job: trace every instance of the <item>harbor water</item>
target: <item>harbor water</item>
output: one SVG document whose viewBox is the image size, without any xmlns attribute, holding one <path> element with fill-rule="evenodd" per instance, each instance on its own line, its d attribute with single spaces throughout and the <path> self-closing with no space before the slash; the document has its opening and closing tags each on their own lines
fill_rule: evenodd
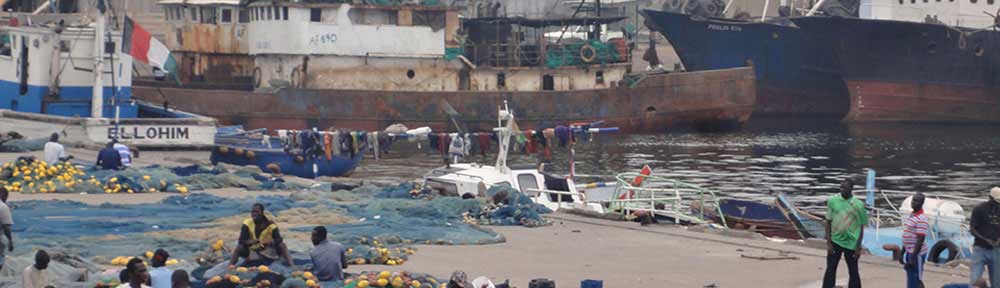
<svg viewBox="0 0 1000 288">
<path fill-rule="evenodd" d="M 829 194 L 838 191 L 839 183 L 848 176 L 854 178 L 858 190 L 863 189 L 866 168 L 877 171 L 877 188 L 889 191 L 940 193 L 984 199 L 989 188 L 1000 183 L 1000 129 L 995 126 L 914 125 L 846 125 L 834 119 L 817 119 L 811 120 L 770 118 L 753 120 L 739 131 L 711 133 L 684 131 L 656 134 L 612 134 L 600 135 L 576 146 L 575 162 L 577 175 L 613 175 L 620 172 L 637 172 L 645 165 L 649 165 L 656 174 L 714 189 L 727 196 L 757 199 L 771 203 L 775 193 L 784 193 L 803 206 L 821 206 Z M 546 170 L 558 173 L 568 173 L 567 150 L 556 145 L 552 160 L 547 162 Z M 523 164 L 540 162 L 539 156 L 513 153 L 509 162 Z M 973 205 L 978 201 L 968 201 L 963 206 Z M 896 206 L 901 199 L 896 198 L 892 200 Z"/>
</svg>

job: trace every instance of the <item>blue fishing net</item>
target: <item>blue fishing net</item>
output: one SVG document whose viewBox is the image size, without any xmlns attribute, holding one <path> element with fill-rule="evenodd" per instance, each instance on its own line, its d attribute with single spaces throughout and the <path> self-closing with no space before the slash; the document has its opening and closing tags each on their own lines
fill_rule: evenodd
<svg viewBox="0 0 1000 288">
<path fill-rule="evenodd" d="M 94 167 L 78 170 L 69 165 L 51 165 L 41 166 L 37 163 L 18 162 L 4 168 L 4 173 L 0 173 L 0 185 L 11 187 L 16 184 L 16 188 L 8 190 L 24 193 L 87 193 L 91 194 L 110 193 L 118 193 L 187 192 L 200 190 L 226 188 L 243 188 L 249 190 L 294 190 L 306 188 L 305 186 L 286 182 L 280 178 L 267 177 L 245 170 L 230 172 L 220 166 L 207 166 L 195 165 L 171 168 L 166 168 L 156 165 L 145 167 L 135 167 L 123 170 L 102 170 Z M 22 169 L 22 167 L 35 172 L 29 175 L 14 175 L 9 171 Z M 47 171 L 51 173 L 38 173 Z"/>
<path fill-rule="evenodd" d="M 293 202 L 282 196 L 260 196 L 255 199 L 235 199 L 223 198 L 206 194 L 193 194 L 184 196 L 171 196 L 157 203 L 132 205 L 104 204 L 95 206 L 71 201 L 28 201 L 11 203 L 15 223 L 13 230 L 20 237 L 35 237 L 40 238 L 56 236 L 72 237 L 110 235 L 119 235 L 131 233 L 142 233 L 166 230 L 203 227 L 215 219 L 240 214 L 248 213 L 253 203 L 258 202 L 264 204 L 268 211 L 278 211 L 298 207 L 306 207 L 312 204 Z"/>
<path fill-rule="evenodd" d="M 6 141 L 0 144 L 0 152 L 19 152 L 17 153 L 36 151 L 40 151 L 44 149 L 44 145 L 48 142 L 48 138 L 35 138 L 33 139 L 17 139 Z"/>
</svg>

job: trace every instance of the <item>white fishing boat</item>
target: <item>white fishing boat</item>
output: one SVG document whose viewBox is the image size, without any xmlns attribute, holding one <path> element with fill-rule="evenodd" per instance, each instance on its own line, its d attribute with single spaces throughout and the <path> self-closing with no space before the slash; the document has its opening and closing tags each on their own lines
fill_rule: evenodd
<svg viewBox="0 0 1000 288">
<path fill-rule="evenodd" d="M 469 195 L 477 197 L 487 197 L 487 191 L 494 186 L 509 186 L 525 194 L 535 202 L 552 210 L 572 209 L 605 214 L 633 215 L 637 211 L 647 212 L 657 218 L 665 218 L 675 223 L 689 223 L 700 224 L 707 223 L 705 211 L 688 209 L 694 203 L 718 207 L 718 199 L 714 191 L 653 174 L 649 166 L 637 173 L 622 173 L 615 176 L 615 182 L 577 184 L 571 176 L 557 175 L 544 171 L 544 165 L 506 165 L 510 141 L 514 131 L 515 115 L 505 106 L 499 110 L 498 128 L 499 150 L 496 164 L 492 166 L 473 163 L 457 163 L 434 169 L 424 176 L 423 187 L 438 195 L 455 197 Z M 597 133 L 615 131 L 615 128 L 590 128 L 576 132 Z M 569 170 L 574 171 L 572 161 Z"/>
<path fill-rule="evenodd" d="M 588 203 L 584 194 L 579 192 L 571 177 L 559 176 L 544 172 L 543 165 L 532 166 L 507 165 L 507 156 L 509 149 L 509 144 L 514 133 L 515 119 L 513 112 L 509 110 L 506 105 L 499 110 L 498 127 L 494 130 L 498 133 L 499 143 L 499 151 L 496 164 L 492 166 L 473 163 L 457 163 L 434 169 L 424 176 L 423 186 L 436 194 L 444 196 L 454 196 L 473 195 L 477 197 L 486 197 L 487 190 L 497 185 L 507 185 L 528 195 L 535 203 L 543 205 L 553 211 L 565 208 L 571 208 L 604 212 L 604 207 L 597 203 Z M 591 128 L 589 133 L 599 133 L 602 128 Z"/>
</svg>

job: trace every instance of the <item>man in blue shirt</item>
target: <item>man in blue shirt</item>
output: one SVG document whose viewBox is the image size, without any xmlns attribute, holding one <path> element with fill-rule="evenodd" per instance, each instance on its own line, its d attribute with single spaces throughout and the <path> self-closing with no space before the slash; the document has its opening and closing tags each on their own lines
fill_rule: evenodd
<svg viewBox="0 0 1000 288">
<path fill-rule="evenodd" d="M 340 243 L 327 240 L 327 232 L 326 228 L 322 226 L 314 227 L 311 238 L 314 247 L 309 253 L 313 263 L 312 271 L 320 281 L 340 281 L 343 279 L 342 272 L 347 266 L 345 260 L 345 249 Z"/>
<path fill-rule="evenodd" d="M 165 264 L 170 255 L 162 248 L 156 250 L 152 259 L 151 260 L 151 264 L 154 269 L 150 271 L 151 285 L 152 288 L 172 288 L 172 283 L 171 279 L 173 271 L 165 267 Z"/>
<path fill-rule="evenodd" d="M 113 142 L 109 142 L 105 148 L 99 151 L 99 153 L 96 165 L 102 169 L 107 170 L 113 170 L 118 169 L 122 166 L 121 157 L 119 151 L 114 148 L 115 141 L 111 141 Z"/>
</svg>

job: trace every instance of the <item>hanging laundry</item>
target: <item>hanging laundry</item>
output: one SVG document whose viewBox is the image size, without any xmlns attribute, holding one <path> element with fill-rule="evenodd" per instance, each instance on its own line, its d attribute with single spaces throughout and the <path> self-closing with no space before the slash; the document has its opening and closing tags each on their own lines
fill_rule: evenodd
<svg viewBox="0 0 1000 288">
<path fill-rule="evenodd" d="M 477 141 L 479 145 L 481 155 L 485 156 L 487 152 L 491 149 L 491 144 L 490 146 L 491 140 L 491 133 L 477 133 L 476 135 L 477 137 Z"/>
<path fill-rule="evenodd" d="M 388 133 L 377 133 L 376 135 L 377 142 L 380 146 L 380 150 L 381 155 L 388 154 L 391 145 L 395 143 L 396 137 L 388 135 Z"/>
<path fill-rule="evenodd" d="M 463 154 L 464 158 L 465 157 L 469 156 L 471 151 L 472 145 L 471 137 L 469 133 L 465 133 L 462 135 L 463 141 L 464 145 L 465 143 Z"/>
<path fill-rule="evenodd" d="M 534 139 L 534 131 L 530 129 L 528 130 L 527 130 L 523 133 L 525 138 L 525 152 L 529 154 L 533 154 L 537 152 L 535 143 Z"/>
<path fill-rule="evenodd" d="M 451 138 L 451 142 L 449 146 L 448 153 L 451 157 L 461 158 L 465 156 L 465 141 L 464 137 L 459 134 L 454 134 Z"/>
<path fill-rule="evenodd" d="M 432 151 L 439 151 L 440 140 L 437 134 L 429 134 L 428 136 L 429 144 L 428 149 Z"/>
<path fill-rule="evenodd" d="M 446 156 L 448 154 L 448 150 L 450 146 L 451 140 L 451 139 L 447 133 L 439 133 L 438 135 L 439 139 L 438 148 L 439 152 L 442 156 Z"/>
<path fill-rule="evenodd" d="M 350 136 L 348 132 L 341 130 L 338 131 L 339 145 L 339 155 L 349 155 L 352 150 Z"/>
<path fill-rule="evenodd" d="M 369 146 L 371 149 L 376 160 L 379 160 L 380 156 L 379 146 L 378 137 L 377 139 L 378 132 L 373 132 L 371 133 L 367 133 L 367 141 L 370 145 Z"/>
<path fill-rule="evenodd" d="M 555 136 L 558 138 L 560 147 L 566 147 L 567 142 L 569 142 L 572 133 L 569 127 L 560 125 L 555 128 Z"/>
<path fill-rule="evenodd" d="M 545 147 L 544 150 L 544 156 L 546 161 L 550 161 L 552 158 L 551 152 L 553 143 L 555 138 L 555 130 L 551 128 L 548 128 L 543 130 L 541 134 L 542 138 L 542 142 Z"/>
<path fill-rule="evenodd" d="M 352 146 L 351 154 L 351 158 L 354 158 L 355 156 L 359 151 L 360 144 L 359 141 L 359 136 L 358 132 L 354 131 L 353 131 L 351 132 L 350 133 Z"/>
<path fill-rule="evenodd" d="M 330 161 L 333 159 L 333 133 L 332 133 L 326 132 L 328 133 L 323 133 L 324 135 L 324 149 L 323 149 L 327 160 Z"/>
</svg>

